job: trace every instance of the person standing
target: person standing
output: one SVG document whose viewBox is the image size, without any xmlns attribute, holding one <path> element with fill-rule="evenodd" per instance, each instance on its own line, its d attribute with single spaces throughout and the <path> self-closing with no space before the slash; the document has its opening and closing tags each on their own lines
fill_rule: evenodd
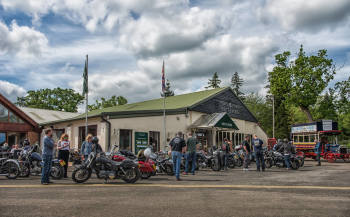
<svg viewBox="0 0 350 217">
<path fill-rule="evenodd" d="M 195 175 L 196 163 L 196 157 L 197 145 L 199 144 L 198 140 L 194 137 L 192 132 L 189 133 L 189 137 L 187 140 L 186 145 L 187 143 L 186 150 L 186 155 L 185 170 L 184 175 L 186 175 L 188 174 L 188 170 L 190 158 L 192 160 L 192 164 L 191 171 L 192 175 Z"/>
<path fill-rule="evenodd" d="M 284 156 L 285 164 L 287 168 L 287 170 L 290 170 L 291 165 L 290 158 L 290 157 L 292 153 L 292 146 L 289 142 L 287 138 L 286 137 L 283 141 L 282 145 L 280 149 L 282 151 L 283 151 Z"/>
<path fill-rule="evenodd" d="M 54 142 L 52 138 L 52 130 L 50 129 L 46 129 L 45 132 L 45 136 L 43 142 L 42 158 L 43 164 L 44 164 L 42 169 L 41 184 L 46 185 L 53 182 L 51 182 L 49 181 L 50 176 L 52 161 L 54 146 L 55 146 Z"/>
<path fill-rule="evenodd" d="M 65 162 L 64 169 L 64 178 L 67 178 L 68 163 L 69 157 L 70 144 L 69 140 L 69 136 L 65 133 L 63 133 L 57 145 L 57 149 L 59 150 L 58 155 L 58 159 L 62 160 Z"/>
<path fill-rule="evenodd" d="M 228 159 L 230 152 L 232 149 L 232 143 L 226 138 L 224 138 L 224 142 L 221 147 L 221 149 L 224 153 L 223 160 L 224 160 L 223 164 L 224 162 L 224 170 L 227 170 L 228 164 Z"/>
<path fill-rule="evenodd" d="M 315 144 L 316 142 L 315 148 L 315 152 L 317 156 L 317 160 L 318 162 L 317 166 L 321 166 L 321 157 L 322 147 L 322 143 L 316 139 L 315 140 Z"/>
<path fill-rule="evenodd" d="M 176 136 L 171 141 L 169 145 L 170 145 L 170 151 L 172 156 L 174 172 L 176 177 L 177 182 L 178 181 L 180 181 L 180 168 L 181 164 L 182 154 L 184 152 L 186 144 L 185 140 L 182 137 L 182 132 L 178 132 Z"/>
<path fill-rule="evenodd" d="M 250 155 L 251 149 L 249 141 L 250 140 L 250 136 L 246 135 L 244 140 L 243 142 L 244 158 L 243 167 L 243 171 L 247 171 L 249 170 L 248 167 L 250 163 Z"/>
<path fill-rule="evenodd" d="M 254 147 L 255 157 L 257 167 L 257 171 L 260 172 L 260 168 L 263 170 L 261 171 L 265 171 L 265 165 L 263 151 L 263 144 L 264 144 L 262 140 L 257 137 L 258 136 L 254 134 L 252 142 Z"/>
<path fill-rule="evenodd" d="M 89 154 L 91 153 L 92 149 L 92 143 L 93 145 L 92 140 L 93 136 L 90 134 L 89 133 L 86 137 L 86 138 L 82 145 L 81 150 L 81 155 L 83 156 L 83 160 L 86 160 L 87 159 Z"/>
</svg>

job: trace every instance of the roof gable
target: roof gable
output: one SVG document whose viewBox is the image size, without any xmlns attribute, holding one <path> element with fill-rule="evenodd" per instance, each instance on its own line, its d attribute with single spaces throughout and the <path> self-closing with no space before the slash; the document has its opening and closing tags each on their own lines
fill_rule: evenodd
<svg viewBox="0 0 350 217">
<path fill-rule="evenodd" d="M 38 128 L 38 123 L 37 123 L 30 117 L 26 114 L 14 104 L 11 102 L 1 94 L 0 95 L 0 103 L 12 112 L 17 116 L 27 123 L 31 125 L 32 127 L 37 128 Z"/>
<path fill-rule="evenodd" d="M 226 112 L 230 117 L 253 122 L 259 122 L 255 117 L 238 97 L 234 93 L 231 88 L 228 88 L 223 91 L 219 92 L 219 93 L 200 102 L 194 105 L 189 108 L 191 110 L 205 113 L 210 114 L 219 112 Z"/>
</svg>

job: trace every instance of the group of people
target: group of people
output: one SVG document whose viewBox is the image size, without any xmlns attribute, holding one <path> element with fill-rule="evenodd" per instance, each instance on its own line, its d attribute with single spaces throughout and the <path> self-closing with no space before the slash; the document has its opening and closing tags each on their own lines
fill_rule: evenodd
<svg viewBox="0 0 350 217">
<path fill-rule="evenodd" d="M 197 149 L 200 145 L 200 143 L 191 131 L 188 135 L 188 138 L 185 142 L 182 132 L 178 132 L 174 138 L 169 142 L 170 149 L 169 153 L 172 157 L 175 176 L 177 181 L 180 181 L 180 170 L 182 157 L 184 154 L 185 160 L 185 168 L 184 175 L 187 175 L 189 171 L 189 162 L 192 162 L 191 171 L 192 175 L 195 175 L 196 163 L 196 155 Z M 252 143 L 255 154 L 256 161 L 257 171 L 265 171 L 265 166 L 263 148 L 263 141 L 256 136 L 258 135 L 253 135 Z M 250 163 L 250 157 L 252 153 L 250 142 L 250 136 L 246 136 L 242 144 L 244 152 L 244 158 L 243 171 L 249 171 L 248 167 Z M 221 150 L 225 152 L 224 159 L 224 167 L 227 171 L 229 153 L 233 151 L 232 142 L 228 140 L 230 139 L 224 138 L 224 142 L 221 146 Z"/>
<path fill-rule="evenodd" d="M 57 148 L 58 152 L 58 159 L 65 161 L 64 170 L 64 178 L 68 178 L 67 173 L 68 167 L 68 163 L 70 151 L 70 143 L 68 134 L 63 133 L 57 143 L 55 143 L 52 137 L 52 133 L 53 133 L 52 129 L 47 129 L 44 131 L 45 135 L 43 142 L 42 157 L 44 165 L 43 165 L 41 181 L 42 185 L 46 185 L 53 182 L 50 181 L 50 173 L 52 160 L 54 153 L 54 148 L 58 147 Z M 82 145 L 80 153 L 81 153 L 83 160 L 87 159 L 88 155 L 92 152 L 92 141 L 93 137 L 90 133 L 86 138 Z"/>
</svg>

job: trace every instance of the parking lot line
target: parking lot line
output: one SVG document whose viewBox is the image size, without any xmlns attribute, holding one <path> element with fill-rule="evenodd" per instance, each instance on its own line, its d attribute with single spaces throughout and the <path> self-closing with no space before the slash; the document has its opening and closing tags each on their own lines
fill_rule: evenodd
<svg viewBox="0 0 350 217">
<path fill-rule="evenodd" d="M 43 185 L 37 184 L 39 185 L 30 185 L 32 184 L 24 185 L 0 185 L 0 189 L 3 188 L 43 188 L 66 187 L 150 187 L 171 188 L 209 188 L 244 189 L 289 189 L 322 190 L 350 190 L 350 186 L 341 187 L 337 186 L 282 186 L 260 185 L 182 185 L 160 184 L 116 184 L 109 184 L 61 184 Z"/>
</svg>

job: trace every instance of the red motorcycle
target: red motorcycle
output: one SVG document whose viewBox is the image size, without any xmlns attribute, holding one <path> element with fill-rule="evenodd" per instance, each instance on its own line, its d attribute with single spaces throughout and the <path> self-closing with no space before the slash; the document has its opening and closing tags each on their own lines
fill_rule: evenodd
<svg viewBox="0 0 350 217">
<path fill-rule="evenodd" d="M 139 158 L 133 153 L 129 151 L 122 150 L 112 154 L 112 160 L 116 161 L 117 162 L 121 162 L 127 159 L 133 160 L 133 161 L 137 162 L 141 176 L 142 179 L 147 179 L 151 177 L 152 176 L 156 175 L 156 165 L 154 161 L 148 158 L 144 157 L 139 157 Z"/>
</svg>

